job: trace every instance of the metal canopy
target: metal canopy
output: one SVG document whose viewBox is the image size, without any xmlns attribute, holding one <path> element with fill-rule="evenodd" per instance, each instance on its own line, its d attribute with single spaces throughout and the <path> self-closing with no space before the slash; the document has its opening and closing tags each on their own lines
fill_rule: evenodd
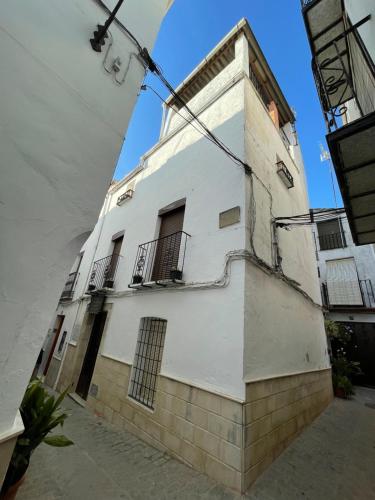
<svg viewBox="0 0 375 500">
<path fill-rule="evenodd" d="M 354 121 L 327 135 L 327 140 L 338 179 L 354 242 L 358 245 L 375 243 L 375 111 L 367 116 Z"/>
</svg>

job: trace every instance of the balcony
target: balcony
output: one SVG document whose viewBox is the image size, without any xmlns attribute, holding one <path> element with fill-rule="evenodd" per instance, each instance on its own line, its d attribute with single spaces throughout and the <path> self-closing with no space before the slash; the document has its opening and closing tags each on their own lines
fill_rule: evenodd
<svg viewBox="0 0 375 500">
<path fill-rule="evenodd" d="M 358 245 L 375 243 L 375 178 L 373 174 L 375 163 L 375 150 L 373 146 L 375 139 L 375 65 L 357 29 L 371 19 L 369 14 L 353 25 L 343 7 L 344 3 L 340 0 L 302 0 L 302 10 L 313 58 L 312 65 L 316 86 L 328 131 L 327 140 L 354 242 Z"/>
<path fill-rule="evenodd" d="M 191 236 L 183 231 L 179 231 L 167 236 L 144 243 L 139 245 L 132 276 L 132 281 L 129 285 L 130 288 L 138 288 L 146 287 L 150 288 L 157 287 L 165 287 L 173 285 L 184 284 L 183 276 L 187 239 Z"/>
<path fill-rule="evenodd" d="M 321 288 L 322 302 L 325 307 L 331 310 L 359 311 L 366 311 L 369 309 L 375 309 L 375 297 L 372 282 L 370 279 L 361 279 L 359 283 L 362 300 L 362 304 L 355 303 L 341 304 L 331 304 L 327 284 L 325 282 L 321 284 Z M 347 285 L 350 287 L 350 284 Z"/>
<path fill-rule="evenodd" d="M 283 161 L 278 161 L 276 165 L 277 165 L 277 172 L 279 176 L 288 189 L 294 187 L 294 182 L 292 174 L 290 172 Z"/>
<path fill-rule="evenodd" d="M 115 279 L 118 267 L 119 261 L 121 256 L 118 254 L 113 254 L 101 259 L 94 262 L 88 285 L 88 292 L 92 292 L 96 291 L 112 289 L 114 288 Z"/>
<path fill-rule="evenodd" d="M 79 274 L 78 272 L 73 272 L 68 275 L 68 278 L 66 282 L 60 297 L 60 301 L 71 301 L 73 297 L 75 288 Z"/>
<path fill-rule="evenodd" d="M 344 248 L 347 246 L 346 243 L 344 232 L 340 232 L 336 233 L 324 234 L 318 236 L 319 242 L 319 247 L 320 251 L 330 250 L 338 248 Z"/>
</svg>

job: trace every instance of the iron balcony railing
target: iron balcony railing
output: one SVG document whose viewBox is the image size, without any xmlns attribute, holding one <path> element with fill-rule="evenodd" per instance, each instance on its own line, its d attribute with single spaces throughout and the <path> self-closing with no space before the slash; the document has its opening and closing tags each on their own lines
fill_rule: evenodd
<svg viewBox="0 0 375 500">
<path fill-rule="evenodd" d="M 293 187 L 294 187 L 294 182 L 292 174 L 290 172 L 283 161 L 278 161 L 276 165 L 277 165 L 277 172 L 279 176 L 287 187 L 289 189 Z"/>
<path fill-rule="evenodd" d="M 375 307 L 375 301 L 374 290 L 372 285 L 372 281 L 369 279 L 363 279 L 365 280 L 360 280 L 360 284 L 362 296 L 365 307 L 371 308 Z"/>
<path fill-rule="evenodd" d="M 356 304 L 351 306 L 354 307 L 359 308 L 363 307 L 368 308 L 375 308 L 375 297 L 372 282 L 370 279 L 364 279 L 359 281 L 363 304 L 361 305 Z M 344 308 L 352 305 L 351 304 L 341 305 L 334 305 L 330 304 L 328 288 L 327 283 L 323 282 L 321 285 L 321 289 L 322 301 L 323 305 L 328 308 Z"/>
<path fill-rule="evenodd" d="M 302 9 L 306 8 L 307 7 L 316 1 L 317 0 L 299 0 L 301 1 L 301 5 Z"/>
<path fill-rule="evenodd" d="M 73 272 L 68 275 L 68 278 L 64 286 L 63 290 L 61 294 L 60 300 L 65 301 L 72 300 L 74 293 L 75 288 L 79 274 L 78 272 Z"/>
<path fill-rule="evenodd" d="M 191 236 L 183 231 L 179 231 L 167 236 L 144 243 L 139 245 L 133 271 L 132 280 L 130 287 L 136 285 L 151 286 L 146 284 L 155 283 L 165 287 L 168 281 L 176 283 L 182 281 L 183 275 L 187 238 Z"/>
<path fill-rule="evenodd" d="M 337 233 L 332 233 L 328 234 L 318 235 L 319 242 L 319 246 L 321 251 L 326 250 L 330 250 L 338 248 L 343 248 L 347 246 L 346 243 L 345 236 L 344 232 L 339 232 Z"/>
<path fill-rule="evenodd" d="M 88 291 L 99 290 L 105 288 L 114 288 L 114 284 L 119 262 L 121 256 L 118 254 L 113 254 L 101 259 L 94 262 L 88 285 Z"/>
</svg>

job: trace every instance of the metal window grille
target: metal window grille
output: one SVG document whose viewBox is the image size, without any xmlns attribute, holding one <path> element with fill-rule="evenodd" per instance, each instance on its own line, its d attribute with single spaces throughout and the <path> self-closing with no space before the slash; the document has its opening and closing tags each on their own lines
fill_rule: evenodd
<svg viewBox="0 0 375 500">
<path fill-rule="evenodd" d="M 141 319 L 140 329 L 139 331 L 133 368 L 130 385 L 129 396 L 149 408 L 153 409 L 154 400 L 156 389 L 156 381 L 160 368 L 164 344 L 167 321 L 159 318 L 146 317 Z"/>
</svg>

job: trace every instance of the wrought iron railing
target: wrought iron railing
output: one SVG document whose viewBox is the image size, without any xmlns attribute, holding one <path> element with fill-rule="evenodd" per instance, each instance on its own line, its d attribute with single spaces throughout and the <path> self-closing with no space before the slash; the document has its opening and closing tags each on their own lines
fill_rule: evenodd
<svg viewBox="0 0 375 500">
<path fill-rule="evenodd" d="M 374 290 L 372 285 L 372 281 L 369 279 L 363 279 L 365 280 L 360 280 L 360 284 L 362 295 L 363 300 L 365 307 L 371 308 L 375 307 L 375 301 Z"/>
<path fill-rule="evenodd" d="M 344 9 L 341 16 L 324 26 L 324 22 L 320 32 L 316 32 L 318 24 L 316 20 L 321 14 L 320 4 L 325 0 L 301 0 L 302 8 L 313 54 L 312 68 L 319 97 L 329 133 L 343 126 L 347 121 L 347 112 L 363 117 L 375 110 L 374 94 L 375 90 L 375 66 L 359 34 L 358 29 L 361 25 L 369 21 L 371 16 L 369 15 L 352 25 Z M 316 16 L 312 16 L 316 5 Z"/>
<path fill-rule="evenodd" d="M 353 307 L 359 308 L 363 307 L 368 308 L 375 308 L 375 297 L 372 282 L 370 279 L 359 280 L 360 287 L 363 303 L 362 305 L 355 304 Z M 328 288 L 327 283 L 323 282 L 321 285 L 321 289 L 322 301 L 323 305 L 328 308 L 337 307 L 337 308 L 350 306 L 350 304 L 343 306 L 337 306 L 330 304 Z"/>
<path fill-rule="evenodd" d="M 143 285 L 153 282 L 157 284 L 166 285 L 166 281 L 178 282 L 182 280 L 183 275 L 187 238 L 191 236 L 183 231 L 179 231 L 167 236 L 144 243 L 139 245 L 132 276 L 132 283 L 128 286 L 137 285 Z"/>
<path fill-rule="evenodd" d="M 305 8 L 314 2 L 316 2 L 316 0 L 300 0 L 301 2 L 301 7 L 304 9 Z"/>
<path fill-rule="evenodd" d="M 89 279 L 88 288 L 89 291 L 98 290 L 105 288 L 114 288 L 114 284 L 119 262 L 121 256 L 118 254 L 113 254 L 101 259 L 94 262 L 91 274 Z"/>
<path fill-rule="evenodd" d="M 60 300 L 65 301 L 72 300 L 74 293 L 75 287 L 79 274 L 78 272 L 74 272 L 69 274 L 60 297 Z"/>
<path fill-rule="evenodd" d="M 345 233 L 342 230 L 342 232 L 319 235 L 318 236 L 319 242 L 319 246 L 321 251 L 325 250 L 329 250 L 338 248 L 342 248 L 346 247 Z"/>
<path fill-rule="evenodd" d="M 277 172 L 280 177 L 288 188 L 289 189 L 293 187 L 294 187 L 294 182 L 292 174 L 290 172 L 283 161 L 279 161 L 276 163 L 277 167 Z"/>
</svg>

